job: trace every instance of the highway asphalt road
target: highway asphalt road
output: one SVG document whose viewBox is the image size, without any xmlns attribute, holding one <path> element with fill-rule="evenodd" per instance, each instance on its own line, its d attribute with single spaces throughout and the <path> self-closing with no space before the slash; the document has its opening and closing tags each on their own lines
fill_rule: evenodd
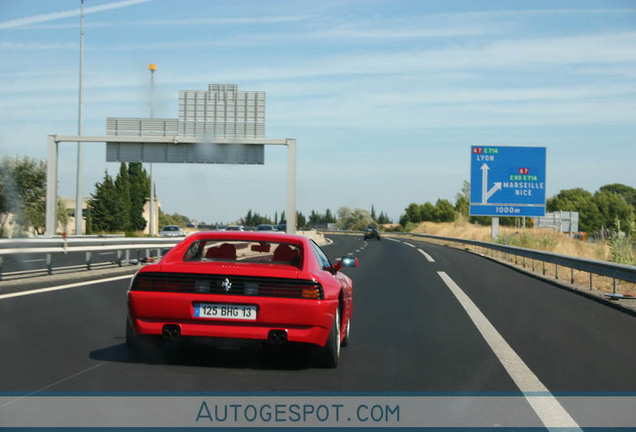
<svg viewBox="0 0 636 432">
<path fill-rule="evenodd" d="M 506 392 L 539 391 L 541 382 L 550 392 L 636 392 L 636 346 L 633 342 L 635 317 L 531 277 L 474 254 L 414 240 L 397 241 L 388 239 L 363 241 L 361 236 L 330 236 L 335 242 L 324 249 L 332 259 L 351 253 L 359 257 L 360 267 L 344 270 L 354 281 L 354 309 L 350 345 L 343 349 L 338 369 L 315 368 L 305 357 L 278 353 L 264 353 L 250 345 L 242 348 L 169 344 L 164 354 L 146 362 L 132 362 L 124 347 L 125 295 L 130 278 L 125 276 L 115 281 L 10 298 L 0 298 L 0 391 L 4 392 L 237 391 Z"/>
</svg>

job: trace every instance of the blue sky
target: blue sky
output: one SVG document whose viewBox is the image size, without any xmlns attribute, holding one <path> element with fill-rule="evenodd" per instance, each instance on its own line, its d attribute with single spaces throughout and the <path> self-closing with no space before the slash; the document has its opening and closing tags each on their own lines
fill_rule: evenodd
<svg viewBox="0 0 636 432">
<path fill-rule="evenodd" d="M 236 83 L 240 89 L 267 92 L 266 137 L 298 139 L 298 209 L 304 213 L 347 206 L 385 211 L 396 220 L 409 203 L 453 199 L 470 175 L 470 145 L 547 146 L 547 196 L 578 186 L 593 192 L 607 183 L 623 183 L 636 187 L 636 3 L 632 1 L 388 1 L 360 0 L 341 1 L 85 0 L 84 135 L 105 135 L 105 117 L 149 117 L 149 63 L 157 64 L 155 117 L 176 118 L 178 90 L 206 90 L 209 83 Z M 77 134 L 80 0 L 0 1 L 0 154 L 46 158 L 47 134 Z M 249 209 L 272 216 L 286 207 L 286 149 L 267 147 L 264 166 L 155 165 L 157 191 L 164 212 L 178 212 L 206 222 L 229 222 L 244 216 Z M 107 169 L 114 176 L 119 165 L 105 162 L 105 144 L 84 144 L 84 195 L 88 196 Z M 67 197 L 75 194 L 76 145 L 69 143 L 61 145 L 59 194 Z"/>
</svg>

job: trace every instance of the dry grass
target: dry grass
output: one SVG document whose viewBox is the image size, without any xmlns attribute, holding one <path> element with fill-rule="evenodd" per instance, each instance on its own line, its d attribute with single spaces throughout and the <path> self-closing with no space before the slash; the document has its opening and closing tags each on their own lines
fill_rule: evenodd
<svg viewBox="0 0 636 432">
<path fill-rule="evenodd" d="M 592 243 L 574 239 L 565 234 L 543 229 L 517 229 L 509 227 L 500 227 L 499 243 L 550 252 L 563 255 L 596 260 L 608 260 L 610 256 L 610 249 L 606 242 Z M 541 262 L 508 255 L 486 249 L 478 249 L 480 253 L 486 254 L 498 260 L 507 262 L 537 273 L 571 283 L 579 289 L 589 289 L 590 283 L 590 274 L 561 267 L 557 267 L 553 264 L 545 264 Z M 423 222 L 411 232 L 444 237 L 449 237 L 487 242 L 491 242 L 491 227 L 473 225 L 464 220 L 448 223 L 441 223 Z M 614 287 L 614 279 L 592 274 L 593 289 L 603 292 L 613 292 L 636 295 L 636 284 L 618 281 Z M 446 242 L 440 242 L 452 246 Z"/>
<path fill-rule="evenodd" d="M 502 226 L 499 233 L 500 243 L 540 250 L 565 255 L 598 260 L 607 260 L 610 255 L 609 247 L 605 242 L 599 243 L 590 243 L 570 238 L 568 235 L 545 229 L 518 229 Z M 478 226 L 465 221 L 458 221 L 450 223 L 441 223 L 423 222 L 412 232 L 447 237 L 451 237 L 488 242 L 491 242 L 491 226 Z"/>
</svg>

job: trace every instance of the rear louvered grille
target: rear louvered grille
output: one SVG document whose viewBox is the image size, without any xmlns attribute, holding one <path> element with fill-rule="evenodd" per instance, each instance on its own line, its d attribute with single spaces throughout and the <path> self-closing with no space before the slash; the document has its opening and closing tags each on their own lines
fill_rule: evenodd
<svg viewBox="0 0 636 432">
<path fill-rule="evenodd" d="M 322 287 L 319 283 L 312 281 L 288 279 L 248 277 L 217 275 L 188 275 L 164 273 L 144 273 L 137 276 L 132 285 L 132 290 L 139 291 L 172 292 L 244 296 L 278 297 L 289 298 L 322 299 L 323 295 Z"/>
</svg>

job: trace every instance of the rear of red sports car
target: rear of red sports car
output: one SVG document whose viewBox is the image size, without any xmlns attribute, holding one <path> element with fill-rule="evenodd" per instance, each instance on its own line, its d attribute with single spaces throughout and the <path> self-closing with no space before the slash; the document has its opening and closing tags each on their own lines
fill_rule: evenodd
<svg viewBox="0 0 636 432">
<path fill-rule="evenodd" d="M 346 344 L 352 309 L 352 288 L 350 278 L 337 271 L 339 267 L 325 268 L 316 254 L 317 246 L 305 237 L 276 234 L 241 232 L 220 232 L 194 234 L 173 248 L 159 263 L 145 266 L 135 276 L 128 293 L 128 319 L 126 325 L 127 344 L 133 356 L 142 345 L 167 339 L 197 338 L 202 337 L 256 340 L 276 344 L 291 342 L 309 343 L 323 348 L 325 365 L 337 366 L 341 342 Z"/>
</svg>

